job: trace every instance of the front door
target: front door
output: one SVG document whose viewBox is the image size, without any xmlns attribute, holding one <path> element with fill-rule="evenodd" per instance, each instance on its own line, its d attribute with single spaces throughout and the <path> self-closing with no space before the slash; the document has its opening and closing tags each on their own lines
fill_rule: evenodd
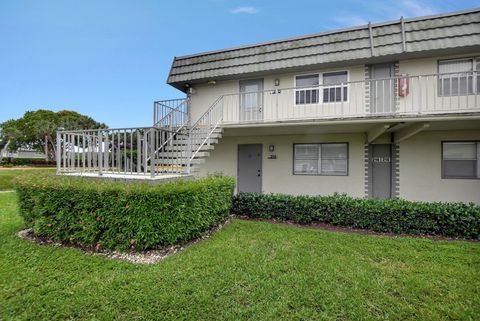
<svg viewBox="0 0 480 321">
<path fill-rule="evenodd" d="M 375 114 L 386 114 L 394 112 L 395 108 L 394 103 L 394 85 L 395 81 L 392 79 L 393 75 L 393 64 L 380 64 L 376 65 L 371 65 L 371 77 L 372 81 L 370 82 L 371 102 L 371 112 Z"/>
<path fill-rule="evenodd" d="M 392 194 L 391 188 L 392 178 L 391 180 L 392 170 L 391 164 L 392 149 L 390 144 L 372 144 L 370 146 L 371 150 L 370 154 L 371 168 L 371 197 L 381 199 L 386 199 L 390 198 Z"/>
<path fill-rule="evenodd" d="M 261 193 L 262 187 L 261 188 L 262 179 L 261 181 L 262 171 L 262 144 L 242 144 L 238 146 L 238 169 L 237 173 L 238 181 L 238 192 L 254 192 Z"/>
<path fill-rule="evenodd" d="M 262 112 L 263 98 L 263 79 L 257 79 L 255 80 L 245 80 L 239 82 L 240 86 L 240 120 L 253 121 L 262 120 L 263 118 Z"/>
</svg>

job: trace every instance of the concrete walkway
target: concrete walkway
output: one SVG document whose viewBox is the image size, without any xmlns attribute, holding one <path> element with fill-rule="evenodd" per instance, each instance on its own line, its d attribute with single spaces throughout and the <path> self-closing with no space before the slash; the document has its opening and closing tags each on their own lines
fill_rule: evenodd
<svg viewBox="0 0 480 321">
<path fill-rule="evenodd" d="M 0 191 L 0 193 L 5 193 L 14 192 L 14 190 L 3 190 L 5 191 Z"/>
</svg>

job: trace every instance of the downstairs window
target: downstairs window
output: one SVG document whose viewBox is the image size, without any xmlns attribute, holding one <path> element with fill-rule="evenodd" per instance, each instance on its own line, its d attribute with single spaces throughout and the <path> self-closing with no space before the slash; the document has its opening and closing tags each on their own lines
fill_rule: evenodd
<svg viewBox="0 0 480 321">
<path fill-rule="evenodd" d="M 324 143 L 320 144 L 294 144 L 294 175 L 348 175 L 348 143 Z"/>
<path fill-rule="evenodd" d="M 442 178 L 480 178 L 480 142 L 476 141 L 461 141 L 457 142 L 442 142 Z"/>
</svg>

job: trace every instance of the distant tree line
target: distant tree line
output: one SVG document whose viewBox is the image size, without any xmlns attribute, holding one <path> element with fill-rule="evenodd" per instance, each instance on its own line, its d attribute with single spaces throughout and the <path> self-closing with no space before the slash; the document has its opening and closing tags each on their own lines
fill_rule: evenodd
<svg viewBox="0 0 480 321">
<path fill-rule="evenodd" d="M 46 153 L 48 160 L 54 160 L 56 151 L 56 131 L 60 128 L 67 130 L 91 129 L 108 128 L 106 124 L 98 122 L 92 118 L 74 111 L 64 110 L 56 112 L 41 109 L 36 111 L 28 111 L 21 118 L 8 120 L 0 124 L 0 151 L 8 150 L 9 151 L 15 151 L 19 149 L 28 149 Z"/>
</svg>

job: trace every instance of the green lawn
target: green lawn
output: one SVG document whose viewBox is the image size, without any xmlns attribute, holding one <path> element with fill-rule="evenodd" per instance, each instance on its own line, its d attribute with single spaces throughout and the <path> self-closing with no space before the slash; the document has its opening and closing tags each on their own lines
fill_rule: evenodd
<svg viewBox="0 0 480 321">
<path fill-rule="evenodd" d="M 52 168 L 30 168 L 28 167 L 24 168 L 20 168 L 18 167 L 13 169 L 9 168 L 4 168 L 0 167 L 0 191 L 5 190 L 9 190 L 13 189 L 13 182 L 14 178 L 20 175 L 22 175 L 26 173 L 34 171 L 45 172 L 45 171 L 54 173 L 56 169 Z"/>
<path fill-rule="evenodd" d="M 213 236 L 155 265 L 138 265 L 85 255 L 79 250 L 40 246 L 20 239 L 14 234 L 22 227 L 22 220 L 18 217 L 14 193 L 3 193 L 0 197 L 0 320 L 62 319 L 129 320 L 209 320 L 213 319 L 234 320 L 292 320 L 309 319 L 338 320 L 380 319 L 401 320 L 480 320 L 480 244 L 456 241 L 451 242 L 422 239 L 358 235 L 236 219 Z"/>
</svg>

